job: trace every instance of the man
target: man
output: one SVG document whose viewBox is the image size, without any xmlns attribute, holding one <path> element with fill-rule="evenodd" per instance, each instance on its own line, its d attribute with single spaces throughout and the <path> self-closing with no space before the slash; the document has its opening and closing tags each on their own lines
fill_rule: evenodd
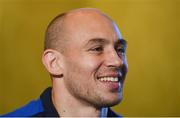
<svg viewBox="0 0 180 118">
<path fill-rule="evenodd" d="M 50 74 L 52 79 L 52 88 L 49 88 L 44 91 L 38 100 L 33 101 L 21 108 L 17 110 L 6 115 L 7 116 L 85 116 L 104 117 L 108 116 L 115 117 L 119 116 L 109 108 L 121 102 L 122 96 L 122 90 L 124 81 L 127 71 L 127 64 L 125 54 L 126 45 L 126 41 L 122 39 L 121 35 L 116 25 L 110 18 L 100 11 L 96 9 L 90 8 L 81 8 L 64 13 L 56 17 L 49 25 L 46 32 L 45 41 L 45 45 L 44 52 L 42 58 L 43 63 Z"/>
</svg>

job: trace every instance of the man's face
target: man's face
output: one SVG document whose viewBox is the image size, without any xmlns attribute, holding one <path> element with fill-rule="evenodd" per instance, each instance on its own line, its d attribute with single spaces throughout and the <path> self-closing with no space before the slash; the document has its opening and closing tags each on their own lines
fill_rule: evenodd
<svg viewBox="0 0 180 118">
<path fill-rule="evenodd" d="M 68 38 L 69 42 L 67 45 L 67 48 L 64 54 L 64 61 L 65 59 L 64 68 L 64 82 L 66 87 L 70 94 L 83 103 L 95 106 L 95 107 L 112 106 L 119 103 L 122 98 L 122 89 L 124 80 L 127 70 L 127 64 L 125 54 L 125 42 L 121 38 L 119 31 L 115 25 L 108 19 L 103 16 L 98 15 L 94 15 L 90 14 L 90 16 L 83 16 L 83 20 L 81 15 L 75 17 L 71 16 L 71 21 L 73 18 L 73 22 L 68 22 L 68 26 L 67 30 L 69 34 Z"/>
</svg>

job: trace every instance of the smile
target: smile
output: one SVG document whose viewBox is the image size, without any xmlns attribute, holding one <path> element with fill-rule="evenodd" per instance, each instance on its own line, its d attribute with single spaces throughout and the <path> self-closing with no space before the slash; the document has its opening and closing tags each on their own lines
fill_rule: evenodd
<svg viewBox="0 0 180 118">
<path fill-rule="evenodd" d="M 118 82 L 118 77 L 102 77 L 98 78 L 98 80 L 106 82 Z"/>
</svg>

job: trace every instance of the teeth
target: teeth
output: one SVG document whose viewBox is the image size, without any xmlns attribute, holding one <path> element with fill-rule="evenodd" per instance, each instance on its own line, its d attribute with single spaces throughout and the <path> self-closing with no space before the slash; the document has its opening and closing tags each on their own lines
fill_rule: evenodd
<svg viewBox="0 0 180 118">
<path fill-rule="evenodd" d="M 113 82 L 117 82 L 118 81 L 118 77 L 102 77 L 98 79 L 101 81 L 106 81 Z"/>
</svg>

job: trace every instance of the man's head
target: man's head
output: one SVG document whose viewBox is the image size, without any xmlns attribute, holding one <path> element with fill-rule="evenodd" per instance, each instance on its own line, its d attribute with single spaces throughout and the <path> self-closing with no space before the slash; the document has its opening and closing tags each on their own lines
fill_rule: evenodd
<svg viewBox="0 0 180 118">
<path fill-rule="evenodd" d="M 122 90 L 124 81 L 127 71 L 127 64 L 125 55 L 126 43 L 122 38 L 120 33 L 115 23 L 107 16 L 98 10 L 89 8 L 84 8 L 71 11 L 58 16 L 52 21 L 48 27 L 46 34 L 45 45 L 45 50 L 43 56 L 43 62 L 54 81 L 56 79 L 60 79 L 63 84 L 64 90 L 73 97 L 83 103 L 99 108 L 107 106 L 112 106 L 117 104 L 121 101 L 122 97 Z"/>
</svg>

